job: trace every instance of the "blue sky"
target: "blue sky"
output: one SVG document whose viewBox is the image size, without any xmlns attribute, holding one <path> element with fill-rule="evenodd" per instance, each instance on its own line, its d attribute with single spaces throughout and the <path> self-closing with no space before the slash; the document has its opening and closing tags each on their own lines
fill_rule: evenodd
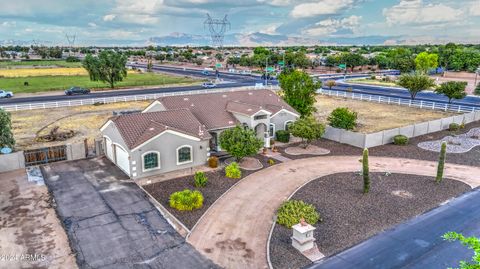
<svg viewBox="0 0 480 269">
<path fill-rule="evenodd" d="M 216 18 L 228 14 L 232 26 L 230 33 L 247 34 L 257 32 L 310 39 L 323 43 L 330 43 L 344 39 L 361 39 L 366 43 L 379 37 L 386 44 L 417 43 L 443 43 L 448 41 L 470 43 L 480 43 L 480 0 L 337 0 L 201 0 L 78 0 L 74 1 L 62 0 L 2 0 L 0 11 L 0 40 L 19 40 L 28 41 L 33 39 L 47 41 L 54 45 L 66 43 L 65 33 L 76 33 L 79 44 L 85 45 L 104 44 L 119 44 L 125 42 L 143 44 L 151 37 L 168 35 L 175 32 L 199 35 L 207 35 L 203 25 L 207 12 Z"/>
</svg>

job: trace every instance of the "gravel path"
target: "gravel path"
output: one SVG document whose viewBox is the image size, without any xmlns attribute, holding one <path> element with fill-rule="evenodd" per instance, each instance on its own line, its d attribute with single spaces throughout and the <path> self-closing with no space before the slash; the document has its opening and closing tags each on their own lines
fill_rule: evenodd
<svg viewBox="0 0 480 269">
<path fill-rule="evenodd" d="M 475 147 L 480 146 L 480 128 L 474 128 L 467 132 L 468 133 L 461 134 L 457 136 L 448 136 L 443 138 L 439 140 L 429 141 L 419 143 L 418 146 L 423 149 L 432 151 L 436 152 L 440 152 L 441 145 L 445 140 L 447 143 L 447 153 L 465 153 L 471 151 Z"/>
<path fill-rule="evenodd" d="M 392 174 L 387 176 L 383 173 L 372 173 L 371 178 L 371 192 L 364 196 L 362 192 L 362 177 L 354 173 L 339 173 L 317 179 L 302 187 L 292 198 L 314 204 L 323 219 L 323 223 L 318 223 L 314 234 L 320 252 L 328 256 L 332 255 L 358 243 L 390 227 L 423 213 L 449 199 L 457 196 L 471 189 L 468 185 L 458 181 L 446 179 L 440 184 L 436 184 L 433 177 L 398 174 Z M 270 244 L 270 254 L 274 268 L 300 268 L 311 263 L 291 246 L 291 240 L 292 230 L 276 224 Z"/>
<path fill-rule="evenodd" d="M 318 156 L 323 155 L 328 155 L 330 152 L 330 150 L 316 146 L 317 145 L 308 145 L 307 148 L 299 147 L 301 146 L 296 146 L 288 147 L 284 150 L 286 154 L 291 155 L 314 155 Z"/>
</svg>

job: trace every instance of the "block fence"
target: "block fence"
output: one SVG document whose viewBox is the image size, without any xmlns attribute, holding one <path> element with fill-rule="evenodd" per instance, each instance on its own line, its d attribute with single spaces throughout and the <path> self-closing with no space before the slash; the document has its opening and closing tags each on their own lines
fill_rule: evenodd
<svg viewBox="0 0 480 269">
<path fill-rule="evenodd" d="M 341 143 L 350 145 L 361 148 L 367 148 L 379 146 L 392 143 L 393 139 L 396 135 L 404 135 L 411 138 L 448 129 L 451 123 L 466 124 L 480 120 L 480 111 L 473 112 L 464 114 L 416 124 L 406 126 L 382 131 L 374 133 L 366 134 L 358 133 L 327 126 L 326 131 L 323 137 L 327 139 Z"/>
</svg>

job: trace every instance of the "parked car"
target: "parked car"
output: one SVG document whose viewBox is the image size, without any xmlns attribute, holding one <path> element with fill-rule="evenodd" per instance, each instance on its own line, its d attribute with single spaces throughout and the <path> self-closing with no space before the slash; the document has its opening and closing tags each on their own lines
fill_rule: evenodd
<svg viewBox="0 0 480 269">
<path fill-rule="evenodd" d="M 65 94 L 68 95 L 72 95 L 85 94 L 89 94 L 90 92 L 90 90 L 85 88 L 76 87 L 72 87 L 66 90 L 65 89 Z"/>
<path fill-rule="evenodd" d="M 10 98 L 14 96 L 13 93 L 14 92 L 4 90 L 0 90 L 0 98 Z"/>
<path fill-rule="evenodd" d="M 215 88 L 216 86 L 217 85 L 211 82 L 206 82 L 202 84 L 202 87 L 205 88 Z"/>
</svg>

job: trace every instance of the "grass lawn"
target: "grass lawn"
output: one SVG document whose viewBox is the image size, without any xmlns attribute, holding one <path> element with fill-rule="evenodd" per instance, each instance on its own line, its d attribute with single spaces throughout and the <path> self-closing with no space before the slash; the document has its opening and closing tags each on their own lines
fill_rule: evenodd
<svg viewBox="0 0 480 269">
<path fill-rule="evenodd" d="M 399 87 L 399 86 L 392 82 L 386 82 L 377 80 L 367 79 L 352 79 L 347 81 L 349 82 L 361 84 L 365 84 L 382 86 L 395 87 Z"/>
<path fill-rule="evenodd" d="M 64 60 L 34 60 L 30 61 L 0 61 L 0 68 L 14 68 L 20 66 L 24 67 L 27 66 L 47 66 L 68 67 L 81 67 L 83 63 L 79 62 L 67 62 Z"/>
<path fill-rule="evenodd" d="M 33 93 L 49 91 L 62 90 L 75 86 L 83 87 L 93 89 L 100 89 L 109 88 L 108 84 L 99 82 L 90 81 L 89 77 L 85 75 L 86 76 L 43 76 L 31 77 L 9 78 L 0 78 L 0 88 L 12 91 L 16 94 L 21 93 Z M 175 76 L 162 74 L 149 73 L 143 74 L 134 73 L 132 74 L 128 74 L 127 78 L 123 81 L 116 84 L 117 88 L 127 87 L 177 84 L 192 83 L 199 83 L 199 80 L 186 77 Z M 29 86 L 24 86 L 24 82 L 28 81 Z"/>
<path fill-rule="evenodd" d="M 364 133 L 372 133 L 384 130 L 406 126 L 411 124 L 424 122 L 456 115 L 455 113 L 449 113 L 438 111 L 429 110 L 389 104 L 355 100 L 347 98 L 341 98 L 317 95 L 316 99 L 317 101 L 315 105 L 317 109 L 316 117 L 321 121 L 326 123 L 329 115 L 335 108 L 342 107 L 346 107 L 358 113 L 357 126 L 354 131 Z"/>
</svg>

